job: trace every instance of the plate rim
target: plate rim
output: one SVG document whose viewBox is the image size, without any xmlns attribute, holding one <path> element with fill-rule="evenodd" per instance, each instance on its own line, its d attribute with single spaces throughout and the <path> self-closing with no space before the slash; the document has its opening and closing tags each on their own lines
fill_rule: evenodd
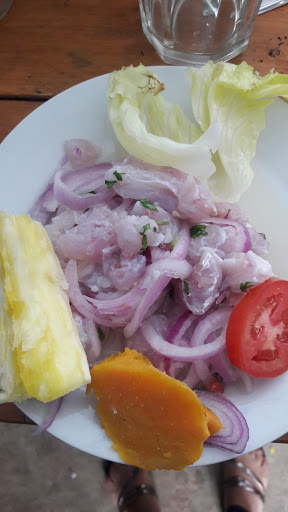
<svg viewBox="0 0 288 512">
<path fill-rule="evenodd" d="M 0 164 L 1 160 L 2 149 L 6 147 L 7 141 L 9 142 L 10 138 L 14 136 L 16 131 L 16 135 L 19 129 L 20 131 L 27 121 L 35 116 L 39 115 L 39 112 L 50 108 L 51 103 L 57 102 L 65 95 L 70 95 L 71 92 L 84 86 L 88 86 L 93 83 L 97 83 L 97 80 L 107 79 L 111 73 L 107 73 L 103 75 L 96 76 L 67 88 L 40 105 L 21 120 L 6 136 L 3 140 L 0 146 Z M 157 66 L 146 66 L 156 73 L 169 69 L 171 73 L 175 73 L 186 70 L 187 66 L 176 66 L 174 67 L 163 65 Z M 37 415 L 30 411 L 28 411 L 29 407 L 25 407 L 25 402 L 20 404 L 16 403 L 17 407 L 28 416 L 34 421 L 37 420 Z M 56 437 L 67 443 L 68 442 L 57 433 L 53 425 L 47 430 Z M 225 457 L 221 460 L 227 460 L 236 456 L 235 454 L 230 452 L 225 452 Z M 281 429 L 278 430 L 277 438 L 286 433 L 288 424 L 284 431 Z M 219 458 L 210 462 L 204 462 L 204 464 L 215 463 L 220 462 Z M 193 466 L 202 465 L 201 460 L 202 456 Z M 68 443 L 75 447 L 84 451 L 82 448 L 74 444 Z M 211 450 L 215 452 L 216 449 L 205 447 L 205 450 Z M 94 451 L 90 451 L 91 454 L 98 456 Z M 120 460 L 115 453 L 115 460 Z M 255 442 L 252 449 L 256 448 Z"/>
</svg>

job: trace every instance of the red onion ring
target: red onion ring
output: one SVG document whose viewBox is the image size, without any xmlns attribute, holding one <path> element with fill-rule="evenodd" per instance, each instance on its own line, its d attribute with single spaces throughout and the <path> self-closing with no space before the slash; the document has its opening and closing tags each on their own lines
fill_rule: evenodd
<svg viewBox="0 0 288 512">
<path fill-rule="evenodd" d="M 186 377 L 183 381 L 186 385 L 192 389 L 194 389 L 198 383 L 199 381 L 198 375 L 196 374 L 195 370 L 195 366 L 192 362 L 190 368 Z"/>
<path fill-rule="evenodd" d="M 210 437 L 205 443 L 207 445 L 223 448 L 238 453 L 242 453 L 246 447 L 249 437 L 249 431 L 247 423 L 243 415 L 237 407 L 227 399 L 215 393 L 211 393 L 203 391 L 196 391 L 197 396 L 201 400 L 202 404 L 216 414 L 222 423 L 223 427 L 218 433 Z"/>
<path fill-rule="evenodd" d="M 191 325 L 194 319 L 194 315 L 188 310 L 180 316 L 172 326 L 169 331 L 166 337 L 166 341 L 170 343 L 176 343 L 181 340 L 184 335 L 186 331 Z M 170 376 L 170 371 L 172 360 L 168 358 L 165 358 L 165 372 Z"/>
<path fill-rule="evenodd" d="M 212 380 L 212 378 L 211 373 L 205 360 L 199 360 L 194 366 L 194 371 L 198 378 L 198 382 L 200 381 L 204 384 L 209 383 L 207 382 Z"/>
<path fill-rule="evenodd" d="M 85 318 L 83 320 L 84 327 L 92 346 L 93 346 L 93 358 L 95 359 L 94 364 L 96 364 L 96 362 L 101 352 L 101 344 L 97 330 L 94 322 Z M 90 366 L 91 365 L 91 361 L 89 361 Z"/>
<path fill-rule="evenodd" d="M 223 379 L 225 383 L 229 383 L 233 382 L 237 380 L 237 375 L 236 370 L 231 364 L 229 360 L 225 351 L 222 352 L 210 358 L 210 362 L 212 365 L 214 369 Z"/>
<path fill-rule="evenodd" d="M 74 173 L 82 174 L 85 178 L 85 173 L 90 179 L 90 186 L 93 191 L 103 185 L 104 185 L 104 172 L 110 168 L 111 168 L 111 164 L 99 164 L 96 171 L 95 168 L 71 172 L 62 169 L 56 172 L 54 179 L 54 195 L 57 200 L 60 203 L 74 211 L 80 210 L 93 207 L 99 204 L 111 200 L 115 193 L 113 189 L 108 190 L 94 194 L 89 193 L 81 194 L 74 191 L 76 184 L 82 187 L 83 181 L 79 181 L 79 176 L 73 177 Z M 66 177 L 68 182 L 74 182 L 74 188 L 69 188 L 68 183 L 65 183 L 64 178 Z M 84 179 L 84 185 L 89 185 L 89 180 L 86 184 Z M 98 171 L 101 173 L 99 177 Z"/>
<path fill-rule="evenodd" d="M 78 281 L 77 269 L 76 260 L 69 260 L 65 268 L 64 274 L 68 283 L 68 288 L 67 292 L 70 301 L 79 313 L 89 320 L 93 320 L 96 324 L 105 326 L 110 327 L 122 327 L 127 324 L 127 319 L 119 317 L 117 318 L 107 318 L 103 317 L 97 313 L 97 309 L 88 301 L 89 297 L 84 296 L 81 292 Z"/>
<path fill-rule="evenodd" d="M 195 317 L 189 310 L 187 310 L 180 316 L 172 326 L 169 331 L 166 337 L 166 341 L 173 344 L 173 343 L 177 343 L 177 341 L 183 337 L 186 331 L 191 325 Z"/>
<path fill-rule="evenodd" d="M 158 353 L 178 361 L 196 361 L 206 359 L 216 354 L 225 348 L 225 336 L 223 334 L 210 343 L 205 345 L 190 347 L 186 347 L 173 345 L 164 340 L 155 330 L 150 320 L 145 320 L 140 328 L 143 335 L 152 348 Z"/>
<path fill-rule="evenodd" d="M 192 269 L 191 265 L 187 266 L 187 262 L 183 259 L 186 257 L 190 243 L 190 238 L 188 228 L 182 230 L 179 238 L 174 248 L 167 258 L 158 261 L 147 267 L 147 270 L 143 278 L 144 283 L 147 278 L 147 271 L 151 272 L 154 271 L 153 265 L 158 265 L 156 275 L 159 271 L 159 277 L 154 276 L 154 282 L 150 283 L 145 286 L 146 290 L 136 308 L 133 318 L 126 326 L 124 330 L 125 337 L 128 338 L 133 335 L 140 326 L 146 314 L 150 307 L 160 295 L 164 289 L 169 283 L 172 278 L 177 278 L 184 279 L 191 273 Z M 179 265 L 179 260 L 182 260 Z"/>
<path fill-rule="evenodd" d="M 199 322 L 195 330 L 191 339 L 191 346 L 196 347 L 204 344 L 210 334 L 215 331 L 226 326 L 230 317 L 232 310 L 231 308 L 223 308 L 208 314 L 210 315 L 205 315 L 205 318 Z M 209 342 L 208 345 L 212 345 Z"/>
<path fill-rule="evenodd" d="M 181 261 L 165 258 L 165 259 L 157 261 L 148 267 L 139 288 L 145 287 L 145 290 L 135 310 L 134 316 L 124 329 L 124 334 L 127 338 L 133 335 L 140 326 L 145 316 L 149 309 L 155 302 L 169 283 L 172 278 L 177 279 L 177 278 L 184 279 L 191 273 L 192 269 L 191 265 L 187 262 L 185 260 Z"/>
<path fill-rule="evenodd" d="M 61 397 L 49 403 L 46 407 L 48 407 L 48 411 L 46 412 L 45 410 L 45 414 L 43 419 L 41 423 L 36 429 L 34 433 L 35 436 L 39 435 L 46 430 L 47 430 L 54 420 L 58 413 L 62 404 L 63 397 Z"/>
<path fill-rule="evenodd" d="M 200 222 L 203 224 L 217 224 L 231 226 L 235 227 L 240 235 L 242 234 L 243 243 L 243 247 L 242 252 L 245 253 L 252 249 L 252 245 L 249 232 L 246 226 L 240 222 L 238 221 L 230 220 L 225 218 L 225 219 L 217 217 L 213 217 L 211 218 L 207 218 Z"/>
<path fill-rule="evenodd" d="M 46 188 L 39 198 L 36 202 L 28 212 L 32 219 L 37 221 L 43 224 L 43 225 L 47 224 L 50 220 L 51 212 L 55 211 L 59 203 L 55 200 L 53 190 L 53 184 L 50 183 Z"/>
</svg>

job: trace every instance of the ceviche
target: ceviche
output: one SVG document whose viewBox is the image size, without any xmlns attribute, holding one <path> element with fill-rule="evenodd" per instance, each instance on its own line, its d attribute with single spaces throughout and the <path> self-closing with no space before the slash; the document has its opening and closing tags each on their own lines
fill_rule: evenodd
<svg viewBox="0 0 288 512">
<path fill-rule="evenodd" d="M 118 140 L 128 153 L 122 160 L 105 155 L 96 142 L 84 139 L 65 140 L 63 158 L 46 189 L 28 214 L 44 226 L 60 265 L 73 319 L 91 371 L 91 384 L 76 340 L 75 364 L 81 358 L 81 375 L 70 386 L 88 383 L 88 395 L 92 389 L 98 399 L 98 415 L 114 446 L 125 461 L 147 469 L 179 469 L 199 458 L 205 444 L 242 454 L 249 438 L 249 428 L 241 411 L 225 395 L 226 386 L 234 382 L 250 393 L 255 378 L 271 378 L 288 371 L 288 283 L 276 278 L 269 262 L 269 245 L 264 233 L 259 234 L 236 202 L 254 179 L 250 164 L 260 130 L 264 127 L 264 109 L 276 95 L 288 96 L 287 77 L 271 73 L 262 79 L 244 62 L 241 66 L 209 63 L 200 70 L 190 70 L 193 123 L 177 105 L 168 104 L 160 93 L 164 86 L 155 74 L 141 66 L 111 73 L 108 93 L 108 114 Z M 163 396 L 170 393 L 187 409 L 190 427 L 171 418 L 164 406 Z M 61 404 L 60 398 L 54 403 L 40 430 L 51 424 Z M 26 389 L 18 395 L 40 397 Z M 176 439 L 182 438 L 188 442 L 180 448 Z M 44 402 L 60 395 L 48 393 Z"/>
<path fill-rule="evenodd" d="M 268 259 L 268 244 L 264 236 L 250 226 L 237 205 L 215 202 L 205 187 L 193 177 L 169 168 L 155 168 L 130 156 L 122 162 L 96 164 L 82 168 L 81 159 L 86 160 L 86 152 L 96 158 L 97 151 L 88 141 L 76 140 L 66 142 L 65 164 L 55 173 L 53 185 L 49 186 L 31 212 L 32 218 L 42 221 L 52 242 L 68 283 L 68 293 L 75 322 L 91 368 L 112 353 L 124 352 L 125 347 L 136 350 L 146 356 L 156 368 L 183 382 L 196 391 L 203 404 L 211 408 L 225 424 L 228 418 L 233 426 L 232 431 L 210 437 L 208 443 L 237 452 L 243 452 L 248 439 L 248 427 L 242 415 L 227 399 L 208 391 L 223 392 L 227 384 L 238 381 L 249 390 L 253 384 L 249 376 L 231 364 L 226 352 L 226 332 L 228 321 L 235 306 L 252 287 L 264 282 L 273 275 Z"/>
</svg>

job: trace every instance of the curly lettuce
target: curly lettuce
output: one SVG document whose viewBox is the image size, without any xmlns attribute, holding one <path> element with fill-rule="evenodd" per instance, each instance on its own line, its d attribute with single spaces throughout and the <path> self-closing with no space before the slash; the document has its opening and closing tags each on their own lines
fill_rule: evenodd
<svg viewBox="0 0 288 512">
<path fill-rule="evenodd" d="M 253 179 L 254 174 L 250 164 L 256 152 L 256 145 L 260 131 L 265 128 L 265 108 L 278 96 L 288 97 L 288 75 L 277 74 L 272 71 L 263 77 L 254 72 L 253 68 L 243 61 L 239 66 L 222 62 L 214 64 L 209 62 L 202 68 L 197 70 L 192 68 L 187 71 L 192 85 L 190 91 L 193 113 L 201 131 L 205 131 L 210 125 L 216 121 L 221 123 L 222 129 L 221 139 L 218 150 L 213 157 L 216 169 L 215 173 L 208 179 L 208 187 L 216 200 L 234 202 L 239 200 L 241 196 L 249 187 Z"/>
<path fill-rule="evenodd" d="M 215 172 L 215 166 L 212 160 L 211 151 L 215 153 L 220 140 L 221 130 L 218 123 L 211 124 L 203 135 L 199 128 L 189 121 L 179 106 L 168 104 L 159 93 L 164 89 L 164 85 L 156 75 L 141 64 L 137 67 L 132 66 L 114 72 L 110 75 L 108 95 L 108 109 L 109 117 L 118 140 L 128 153 L 153 165 L 174 167 L 186 173 L 191 173 L 204 181 Z"/>
<path fill-rule="evenodd" d="M 108 97 L 108 112 L 115 133 L 122 146 L 132 155 L 153 165 L 171 166 L 198 178 L 207 185 L 215 200 L 237 202 L 253 181 L 253 172 L 250 163 L 255 154 L 257 140 L 260 132 L 265 126 L 265 108 L 278 96 L 288 97 L 288 75 L 280 75 L 272 71 L 263 78 L 244 62 L 238 66 L 222 62 L 214 64 L 210 61 L 200 69 L 188 68 L 188 75 L 191 85 L 190 93 L 193 113 L 196 124 L 189 120 L 179 106 L 168 103 L 161 94 L 164 88 L 163 84 L 155 74 L 143 66 L 125 68 L 110 75 Z"/>
</svg>

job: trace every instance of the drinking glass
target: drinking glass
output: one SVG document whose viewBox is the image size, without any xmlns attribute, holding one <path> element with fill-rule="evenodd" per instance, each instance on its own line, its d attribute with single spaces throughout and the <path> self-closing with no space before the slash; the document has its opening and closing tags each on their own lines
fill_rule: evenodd
<svg viewBox="0 0 288 512">
<path fill-rule="evenodd" d="M 239 54 L 245 49 L 248 43 L 255 19 L 261 4 L 261 0 L 139 0 L 142 25 L 143 30 L 147 38 L 164 61 L 170 64 L 181 64 L 199 66 L 210 60 L 216 62 L 222 60 L 227 61 Z"/>
<path fill-rule="evenodd" d="M 0 0 L 0 21 L 3 18 L 9 9 L 12 3 L 12 0 Z"/>
</svg>

